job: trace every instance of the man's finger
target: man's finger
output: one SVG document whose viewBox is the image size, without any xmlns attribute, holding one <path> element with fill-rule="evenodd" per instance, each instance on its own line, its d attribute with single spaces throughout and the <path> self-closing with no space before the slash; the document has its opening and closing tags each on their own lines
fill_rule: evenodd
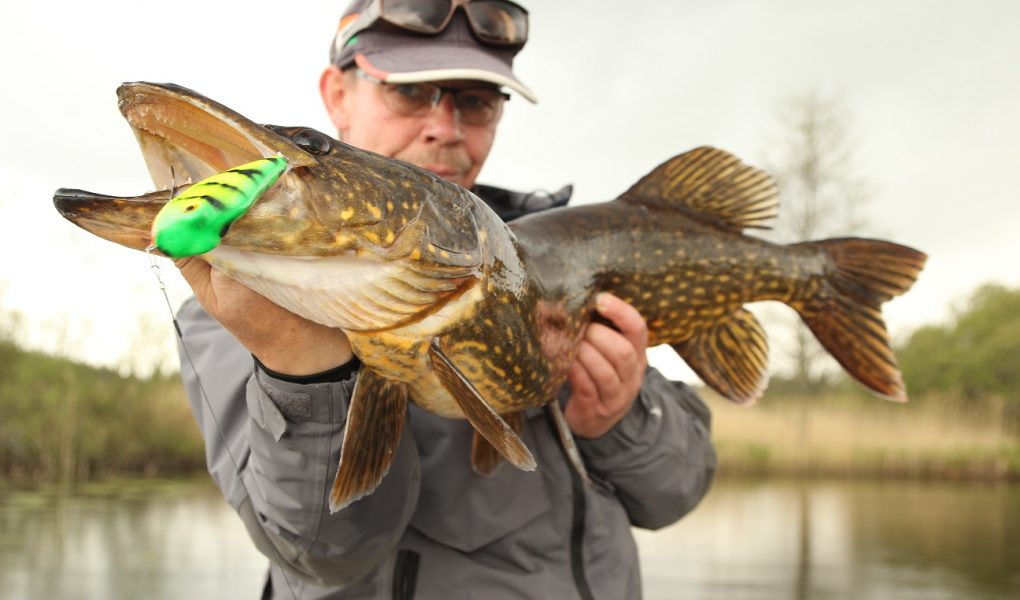
<svg viewBox="0 0 1020 600">
<path fill-rule="evenodd" d="M 575 361 L 571 366 L 568 372 L 568 378 L 574 399 L 580 398 L 586 401 L 597 402 L 599 397 L 598 389 L 587 370 L 579 362 Z"/>
<path fill-rule="evenodd" d="M 644 319 L 635 308 L 621 299 L 609 293 L 603 292 L 596 297 L 596 308 L 599 314 L 613 323 L 621 334 L 629 340 L 636 350 L 642 352 L 647 349 L 648 341 L 648 330 Z"/>
<path fill-rule="evenodd" d="M 616 371 L 622 374 L 634 368 L 640 361 L 640 353 L 631 340 L 618 331 L 599 324 L 590 324 L 585 334 L 585 341 L 595 348 L 612 366 Z"/>
<path fill-rule="evenodd" d="M 582 344 L 579 348 L 576 360 L 586 371 L 598 390 L 598 396 L 603 399 L 613 397 L 618 391 L 621 385 L 621 376 L 616 365 L 611 362 L 609 357 L 605 356 L 596 346 L 586 339 L 586 343 Z"/>
<path fill-rule="evenodd" d="M 201 304 L 208 310 L 215 312 L 213 304 L 216 296 L 212 282 L 212 270 L 208 262 L 192 257 L 187 257 L 173 261 Z"/>
</svg>

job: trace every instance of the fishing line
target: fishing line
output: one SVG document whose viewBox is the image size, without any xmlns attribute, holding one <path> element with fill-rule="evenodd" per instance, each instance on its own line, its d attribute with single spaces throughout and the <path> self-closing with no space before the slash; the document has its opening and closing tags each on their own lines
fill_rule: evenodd
<svg viewBox="0 0 1020 600">
<path fill-rule="evenodd" d="M 213 408 L 203 384 L 197 368 L 185 341 L 182 330 L 177 319 L 170 301 L 166 286 L 160 274 L 160 267 L 153 252 L 157 248 L 153 245 L 149 245 L 145 250 L 152 271 L 156 279 L 168 310 L 182 350 L 196 379 L 202 397 L 226 450 L 238 480 L 247 491 L 238 462 L 231 451 L 230 446 L 220 423 Z M 287 573 L 286 569 L 281 566 L 280 570 L 290 593 L 291 597 L 297 599 L 297 595 Z M 252 495 L 248 491 L 249 498 Z"/>
</svg>

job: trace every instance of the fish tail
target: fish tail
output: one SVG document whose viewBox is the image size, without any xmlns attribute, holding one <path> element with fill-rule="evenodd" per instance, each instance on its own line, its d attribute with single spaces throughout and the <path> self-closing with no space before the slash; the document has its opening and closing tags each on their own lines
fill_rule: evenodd
<svg viewBox="0 0 1020 600">
<path fill-rule="evenodd" d="M 907 401 L 906 389 L 889 342 L 887 330 L 881 312 L 883 303 L 905 292 L 913 285 L 927 258 L 925 254 L 911 248 L 885 241 L 854 238 L 842 238 L 800 243 L 793 246 L 818 250 L 828 257 L 831 266 L 825 291 L 805 301 L 799 309 L 800 315 L 823 347 L 856 379 L 879 394 L 895 401 Z"/>
</svg>

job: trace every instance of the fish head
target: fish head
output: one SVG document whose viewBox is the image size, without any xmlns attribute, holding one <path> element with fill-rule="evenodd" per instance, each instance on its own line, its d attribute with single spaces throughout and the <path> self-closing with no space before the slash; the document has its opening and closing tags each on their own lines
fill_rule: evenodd
<svg viewBox="0 0 1020 600">
<path fill-rule="evenodd" d="M 214 267 L 294 313 L 323 324 L 351 330 L 380 330 L 423 319 L 471 288 L 494 263 L 490 240 L 507 238 L 490 234 L 504 226 L 480 199 L 461 187 L 413 165 L 350 146 L 312 128 L 258 124 L 223 105 L 186 88 L 172 84 L 128 83 L 118 89 L 119 108 L 136 136 L 153 182 L 161 190 L 137 197 L 118 197 L 62 188 L 53 197 L 58 211 L 66 218 L 101 238 L 138 250 L 181 256 L 197 253 Z M 154 245 L 154 222 L 168 202 L 179 202 L 185 212 L 190 188 L 196 195 L 211 176 L 216 180 L 250 163 L 278 155 L 285 159 L 286 167 L 238 218 L 210 224 L 208 219 L 196 221 L 195 229 L 211 238 L 177 254 L 167 246 Z M 166 219 L 176 226 L 191 227 L 189 220 L 170 213 Z"/>
<path fill-rule="evenodd" d="M 259 124 L 227 107 L 183 86 L 137 82 L 124 84 L 117 89 L 119 109 L 134 132 L 154 184 L 160 191 L 135 197 L 116 197 L 63 188 L 53 196 L 58 211 L 66 218 L 100 237 L 136 249 L 145 249 L 153 243 L 149 231 L 162 206 L 186 186 L 238 165 L 279 154 L 289 162 L 286 171 L 228 231 L 221 244 L 242 252 L 311 257 L 368 254 L 387 257 L 428 255 L 428 248 L 440 248 L 453 255 L 476 253 L 478 242 L 461 197 L 466 191 L 420 168 L 350 146 L 312 128 Z"/>
</svg>

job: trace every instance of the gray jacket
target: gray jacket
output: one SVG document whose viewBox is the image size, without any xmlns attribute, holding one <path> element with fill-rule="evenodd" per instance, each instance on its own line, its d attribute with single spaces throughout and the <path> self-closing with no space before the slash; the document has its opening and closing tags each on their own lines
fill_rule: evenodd
<svg viewBox="0 0 1020 600">
<path fill-rule="evenodd" d="M 568 463 L 551 422 L 542 409 L 530 409 L 522 437 L 535 456 L 539 469 L 528 474 L 503 463 L 489 479 L 475 476 L 470 467 L 471 427 L 466 421 L 438 418 L 411 404 L 408 425 L 389 472 L 375 492 L 331 516 L 327 499 L 337 468 L 347 408 L 357 373 L 351 366 L 312 380 L 283 380 L 255 366 L 251 355 L 191 298 L 177 314 L 182 336 L 182 377 L 205 441 L 209 471 L 231 506 L 238 512 L 258 549 L 272 561 L 268 591 L 273 598 L 465 598 L 640 598 L 641 588 L 637 551 L 630 527 L 659 528 L 674 522 L 693 508 L 708 490 L 715 470 L 715 454 L 710 441 L 708 409 L 688 387 L 668 381 L 650 368 L 632 411 L 611 431 L 597 440 L 577 440 L 593 483 L 585 485 Z"/>
</svg>

